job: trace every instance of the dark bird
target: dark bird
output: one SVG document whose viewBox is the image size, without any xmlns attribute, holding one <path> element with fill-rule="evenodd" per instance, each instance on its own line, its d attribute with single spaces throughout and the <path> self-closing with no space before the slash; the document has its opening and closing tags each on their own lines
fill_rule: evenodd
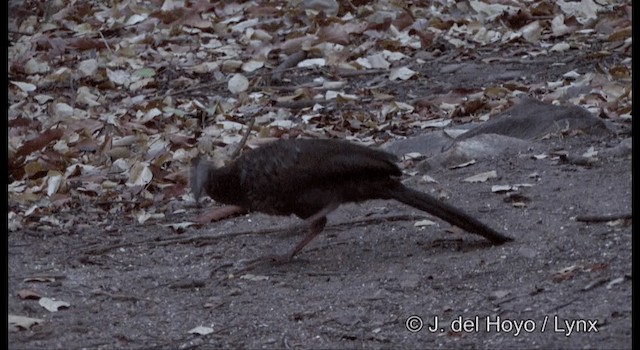
<svg viewBox="0 0 640 350">
<path fill-rule="evenodd" d="M 190 176 L 190 187 L 197 201 L 204 192 L 218 202 L 241 207 L 249 211 L 256 211 L 274 215 L 295 215 L 305 220 L 304 224 L 309 230 L 308 234 L 286 254 L 270 256 L 273 261 L 287 262 L 324 229 L 327 221 L 326 215 L 343 203 L 364 201 L 374 199 L 394 199 L 440 218 L 467 231 L 483 236 L 494 244 L 501 244 L 512 240 L 464 212 L 425 193 L 406 187 L 397 179 L 402 173 L 396 163 L 396 157 L 392 154 L 343 141 L 328 140 L 296 139 L 275 141 L 243 154 L 231 164 L 219 168 L 199 157 L 193 158 Z"/>
</svg>

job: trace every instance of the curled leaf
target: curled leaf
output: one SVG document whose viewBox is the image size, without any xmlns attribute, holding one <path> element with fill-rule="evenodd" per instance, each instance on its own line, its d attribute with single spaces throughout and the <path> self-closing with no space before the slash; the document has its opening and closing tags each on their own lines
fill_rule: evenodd
<svg viewBox="0 0 640 350">
<path fill-rule="evenodd" d="M 46 309 L 51 312 L 55 312 L 59 311 L 59 309 L 63 308 L 67 308 L 71 305 L 67 302 L 54 300 L 50 298 L 44 297 L 39 300 L 39 305 L 40 305 Z"/>
</svg>

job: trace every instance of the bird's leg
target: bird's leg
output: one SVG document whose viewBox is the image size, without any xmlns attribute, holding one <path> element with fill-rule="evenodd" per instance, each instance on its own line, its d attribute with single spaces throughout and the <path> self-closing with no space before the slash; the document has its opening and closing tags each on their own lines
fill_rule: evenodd
<svg viewBox="0 0 640 350">
<path fill-rule="evenodd" d="M 276 265 L 285 264 L 290 262 L 294 256 L 298 253 L 323 230 L 327 222 L 326 215 L 337 208 L 340 204 L 336 201 L 329 204 L 319 211 L 311 216 L 305 219 L 302 224 L 294 225 L 289 231 L 303 227 L 308 227 L 309 231 L 305 237 L 295 246 L 288 252 L 284 254 L 276 254 L 264 256 L 251 261 L 243 268 L 234 273 L 237 274 L 251 270 L 267 262 Z"/>
<path fill-rule="evenodd" d="M 326 216 L 331 212 L 339 207 L 340 203 L 337 201 L 333 201 L 311 216 L 306 218 L 301 225 L 296 225 L 288 231 L 302 227 L 308 227 L 309 231 L 303 239 L 286 254 L 278 255 L 272 255 L 269 257 L 274 264 L 282 264 L 290 262 L 292 258 L 322 231 L 325 226 L 327 221 Z"/>
<path fill-rule="evenodd" d="M 236 274 L 250 270 L 251 270 L 258 266 L 266 263 L 270 263 L 273 265 L 280 265 L 289 263 L 296 254 L 301 250 L 323 230 L 327 220 L 325 216 L 313 222 L 309 225 L 309 231 L 305 237 L 295 246 L 288 252 L 284 254 L 274 254 L 263 256 L 254 260 L 250 261 L 246 267 L 236 272 Z"/>
<path fill-rule="evenodd" d="M 282 255 L 275 255 L 271 256 L 271 258 L 275 264 L 283 264 L 291 261 L 291 259 L 321 232 L 325 226 L 327 221 L 326 216 L 312 222 L 309 226 L 309 231 L 305 237 L 294 247 L 287 253 Z"/>
</svg>

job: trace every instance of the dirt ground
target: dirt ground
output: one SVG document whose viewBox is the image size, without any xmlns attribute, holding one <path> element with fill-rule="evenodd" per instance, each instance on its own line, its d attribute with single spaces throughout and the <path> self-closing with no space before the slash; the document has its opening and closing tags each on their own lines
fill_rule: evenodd
<svg viewBox="0 0 640 350">
<path fill-rule="evenodd" d="M 240 263 L 268 253 L 286 251 L 298 238 L 272 234 L 240 234 L 286 227 L 296 219 L 247 214 L 177 234 L 163 223 L 187 221 L 215 205 L 208 201 L 204 209 L 187 208 L 177 214 L 169 212 L 163 222 L 139 225 L 132 220 L 96 212 L 92 222 L 79 222 L 64 232 L 22 230 L 8 234 L 8 314 L 24 315 L 45 320 L 28 330 L 9 329 L 9 349 L 94 348 L 307 348 L 631 348 L 632 276 L 631 220 L 586 223 L 574 220 L 577 215 L 631 214 L 631 157 L 601 158 L 590 166 L 565 164 L 553 158 L 533 159 L 533 153 L 501 155 L 466 168 L 437 170 L 429 174 L 439 183 L 422 183 L 421 174 L 406 178 L 406 184 L 427 192 L 446 195 L 448 201 L 516 239 L 511 243 L 496 247 L 435 219 L 437 226 L 416 227 L 414 222 L 431 217 L 396 202 L 373 201 L 358 205 L 345 205 L 330 215 L 328 227 L 290 265 L 261 267 L 246 274 L 230 276 Z M 408 82 L 402 87 L 418 95 L 459 86 L 482 86 L 502 78 L 494 72 L 507 72 L 543 81 L 574 68 L 596 63 L 570 59 L 556 71 L 546 62 L 500 66 L 472 62 L 460 64 L 459 69 L 442 69 L 446 64 L 430 67 L 429 84 Z M 540 141 L 549 152 L 561 150 L 580 155 L 593 146 L 597 151 L 616 145 L 623 137 L 599 139 L 578 136 Z M 522 208 L 506 201 L 504 194 L 492 193 L 491 185 L 533 183 L 518 190 L 527 202 Z M 48 313 L 37 301 L 17 296 L 22 289 L 70 303 L 69 307 Z M 478 185 L 462 182 L 465 177 L 495 169 L 500 177 Z M 213 331 L 205 335 L 189 333 L 199 325 Z M 81 209 L 85 218 L 94 211 L 89 205 Z M 73 217 L 75 211 L 59 214 Z"/>
<path fill-rule="evenodd" d="M 162 244 L 167 239 L 176 237 L 170 228 L 152 225 L 140 226 L 111 217 L 101 219 L 110 223 L 78 225 L 72 233 L 18 232 L 9 235 L 9 313 L 42 318 L 45 322 L 27 331 L 11 331 L 9 348 L 201 348 L 211 347 L 278 348 L 386 348 L 391 347 L 414 348 L 631 348 L 631 223 L 587 223 L 571 220 L 578 215 L 631 213 L 631 159 L 602 159 L 590 167 L 561 164 L 555 160 L 536 160 L 528 155 L 507 155 L 468 168 L 438 171 L 430 175 L 439 181 L 438 186 L 419 184 L 415 176 L 407 183 L 425 191 L 444 190 L 450 197 L 449 201 L 515 238 L 515 242 L 494 248 L 476 236 L 448 230 L 447 223 L 417 229 L 413 223 L 423 214 L 395 202 L 373 201 L 360 205 L 345 205 L 329 217 L 329 227 L 291 265 L 265 266 L 244 275 L 228 278 L 239 261 L 248 260 L 266 253 L 287 250 L 297 238 L 248 234 L 209 240 L 201 238 L 185 244 Z M 216 235 L 286 226 L 292 220 L 251 213 L 189 231 L 185 235 Z M 492 168 L 502 175 L 498 183 L 534 183 L 520 192 L 530 200 L 524 208 L 514 207 L 489 189 L 491 184 L 478 185 L 460 182 L 466 177 Z M 50 314 L 32 300 L 20 300 L 16 293 L 24 288 L 68 302 L 70 307 Z M 586 138 L 548 140 L 547 147 L 581 153 L 591 146 L 606 147 L 607 141 L 597 144 Z M 214 330 L 206 336 L 187 333 L 200 325 Z M 196 209 L 166 220 L 176 222 L 198 214 Z M 33 276 L 56 277 L 44 282 L 24 281 Z M 419 320 L 411 317 L 420 317 L 423 329 L 411 333 L 406 327 L 419 327 Z M 536 181 L 528 176 L 535 171 L 539 176 Z"/>
</svg>

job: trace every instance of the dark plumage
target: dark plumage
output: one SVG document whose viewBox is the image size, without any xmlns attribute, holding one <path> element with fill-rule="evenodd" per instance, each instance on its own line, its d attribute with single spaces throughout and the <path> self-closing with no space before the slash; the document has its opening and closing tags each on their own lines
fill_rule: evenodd
<svg viewBox="0 0 640 350">
<path fill-rule="evenodd" d="M 363 201 L 373 199 L 394 199 L 429 213 L 470 232 L 483 236 L 494 244 L 500 244 L 513 240 L 501 234 L 460 210 L 429 195 L 406 187 L 396 178 L 402 174 L 396 163 L 396 157 L 392 154 L 343 141 L 299 139 L 276 141 L 246 153 L 229 165 L 218 168 L 198 157 L 193 160 L 190 178 L 191 188 L 197 200 L 204 192 L 217 201 L 225 204 L 236 205 L 250 211 L 257 211 L 274 215 L 287 215 L 294 214 L 305 220 L 310 230 L 307 236 L 286 255 L 278 256 L 278 260 L 289 260 L 296 254 L 324 228 L 327 214 L 343 203 Z"/>
</svg>

